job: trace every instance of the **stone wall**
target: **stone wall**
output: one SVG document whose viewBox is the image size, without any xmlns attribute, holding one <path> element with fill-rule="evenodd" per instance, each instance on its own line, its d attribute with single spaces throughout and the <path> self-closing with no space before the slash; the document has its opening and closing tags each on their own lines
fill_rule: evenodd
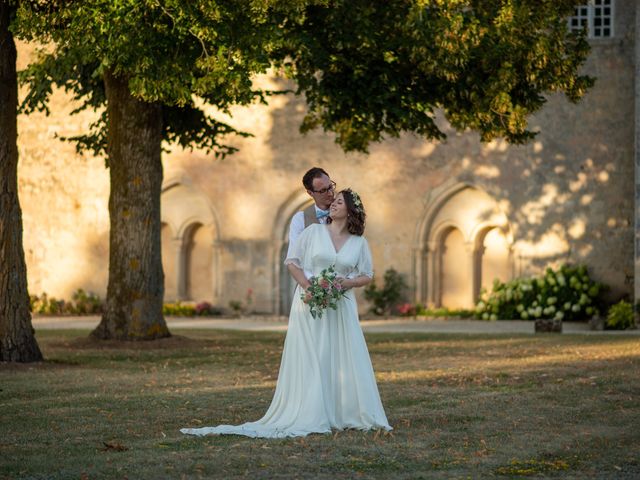
<svg viewBox="0 0 640 480">
<path fill-rule="evenodd" d="M 292 95 L 274 97 L 269 105 L 234 109 L 232 125 L 252 133 L 254 137 L 228 140 L 240 148 L 240 152 L 221 161 L 203 152 L 174 149 L 164 156 L 166 187 L 183 184 L 209 202 L 213 255 L 212 300 L 225 307 L 230 300 L 243 300 L 249 288 L 253 290 L 256 311 L 278 311 L 281 286 L 280 260 L 288 216 L 305 199 L 300 180 L 305 170 L 314 165 L 325 167 L 341 188 L 349 186 L 360 192 L 368 215 L 367 232 L 377 272 L 393 267 L 405 274 L 412 288 L 416 287 L 424 217 L 434 195 L 452 185 L 466 184 L 489 194 L 509 221 L 514 276 L 531 274 L 550 264 L 569 262 L 586 263 L 596 279 L 612 286 L 611 296 L 631 294 L 634 274 L 634 140 L 635 13 L 633 5 L 617 3 L 616 38 L 595 42 L 586 70 L 599 80 L 581 103 L 572 106 L 562 95 L 550 95 L 548 105 L 531 119 L 531 125 L 542 133 L 527 146 L 509 146 L 501 140 L 482 145 L 475 133 L 458 133 L 445 126 L 449 136 L 447 142 L 428 142 L 410 135 L 372 146 L 369 155 L 344 153 L 333 143 L 333 136 L 317 131 L 302 137 L 297 130 L 304 113 L 304 102 Z M 76 154 L 72 145 L 58 141 L 55 136 L 81 133 L 94 116 L 90 112 L 70 118 L 71 103 L 65 93 L 55 92 L 49 117 L 39 114 L 19 118 L 20 190 L 25 222 L 25 239 L 30 291 L 67 297 L 79 286 L 105 295 L 108 254 L 108 173 L 101 158 Z M 284 81 L 264 76 L 258 81 L 271 87 L 283 87 Z M 20 62 L 24 65 L 32 49 L 24 44 L 19 47 Z M 189 202 L 181 206 L 184 222 L 189 222 Z"/>
</svg>

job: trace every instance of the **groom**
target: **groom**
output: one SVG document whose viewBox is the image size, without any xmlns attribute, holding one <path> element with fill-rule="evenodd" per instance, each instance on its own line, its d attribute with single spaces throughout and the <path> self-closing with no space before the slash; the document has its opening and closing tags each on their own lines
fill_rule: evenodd
<svg viewBox="0 0 640 480">
<path fill-rule="evenodd" d="M 304 229 L 313 223 L 326 223 L 326 220 L 329 215 L 329 208 L 334 199 L 336 183 L 331 180 L 328 174 L 324 169 L 317 167 L 313 167 L 304 174 L 302 182 L 307 192 L 314 200 L 314 204 L 302 211 L 298 211 L 292 218 L 289 233 L 289 240 L 288 255 L 292 253 L 292 249 L 297 239 Z"/>
</svg>

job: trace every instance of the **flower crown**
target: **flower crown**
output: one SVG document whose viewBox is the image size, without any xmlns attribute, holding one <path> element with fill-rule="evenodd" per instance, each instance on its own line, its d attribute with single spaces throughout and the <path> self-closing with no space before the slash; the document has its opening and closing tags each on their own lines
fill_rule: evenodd
<svg viewBox="0 0 640 480">
<path fill-rule="evenodd" d="M 351 195 L 353 203 L 355 208 L 358 212 L 363 213 L 364 209 L 363 208 L 362 202 L 358 193 L 350 189 L 348 190 Z"/>
</svg>

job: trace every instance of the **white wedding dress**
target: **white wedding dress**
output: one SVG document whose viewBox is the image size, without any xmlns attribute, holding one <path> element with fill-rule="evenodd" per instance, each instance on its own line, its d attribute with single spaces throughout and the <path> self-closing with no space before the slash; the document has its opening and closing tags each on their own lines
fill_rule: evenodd
<svg viewBox="0 0 640 480">
<path fill-rule="evenodd" d="M 181 429 L 182 433 L 194 435 L 229 434 L 266 438 L 305 436 L 311 433 L 329 433 L 333 429 L 380 429 L 391 430 L 382 405 L 368 351 L 359 321 L 354 291 L 350 290 L 339 302 L 336 310 L 326 309 L 321 318 L 313 318 L 307 305 L 300 299 L 301 289 L 297 286 L 292 305 L 276 389 L 271 405 L 264 416 L 259 420 L 239 425 Z M 340 276 L 373 275 L 370 251 L 365 237 L 352 235 L 337 253 L 325 225 L 315 224 L 305 229 L 300 236 L 291 256 L 284 263 L 293 263 L 315 276 L 332 264 Z"/>
</svg>

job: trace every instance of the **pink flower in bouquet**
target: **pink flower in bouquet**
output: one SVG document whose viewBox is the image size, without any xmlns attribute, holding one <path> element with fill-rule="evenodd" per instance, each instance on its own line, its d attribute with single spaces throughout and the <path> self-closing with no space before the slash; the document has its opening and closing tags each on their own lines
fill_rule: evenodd
<svg viewBox="0 0 640 480">
<path fill-rule="evenodd" d="M 315 318 L 321 318 L 323 311 L 329 308 L 335 310 L 337 307 L 337 303 L 341 298 L 345 296 L 344 288 L 340 283 L 335 281 L 337 276 L 333 267 L 329 267 L 321 271 L 319 275 L 310 278 L 310 284 L 307 291 L 301 293 L 301 298 L 303 302 L 309 306 L 311 315 Z"/>
</svg>

